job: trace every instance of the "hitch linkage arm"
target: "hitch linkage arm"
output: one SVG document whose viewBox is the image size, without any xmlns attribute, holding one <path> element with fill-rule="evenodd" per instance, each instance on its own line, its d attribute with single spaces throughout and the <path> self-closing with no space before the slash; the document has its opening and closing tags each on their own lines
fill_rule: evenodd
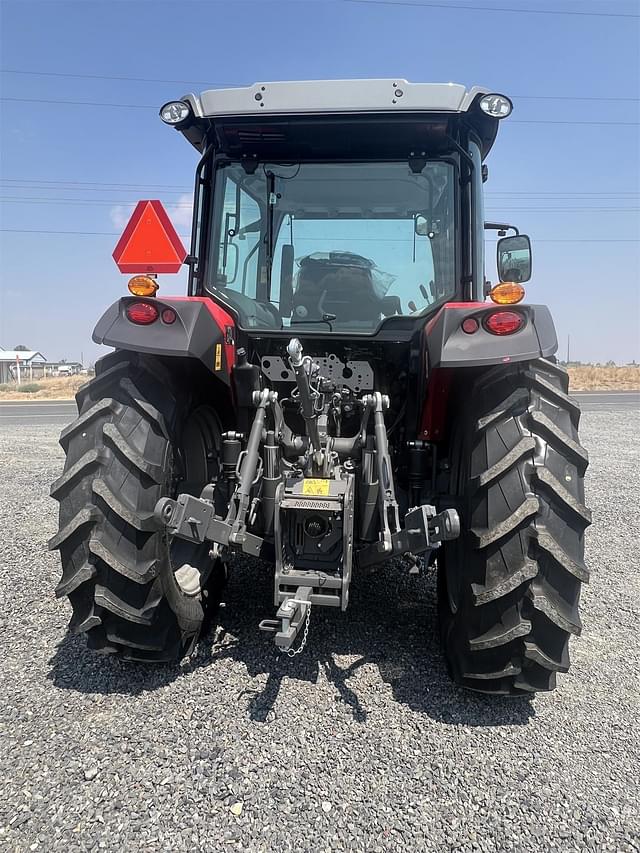
<svg viewBox="0 0 640 853">
<path fill-rule="evenodd" d="M 266 408 L 277 400 L 277 393 L 265 389 L 254 393 L 254 403 L 257 408 L 256 414 L 249 435 L 246 450 L 241 453 L 238 465 L 238 485 L 232 497 L 225 520 L 231 527 L 228 543 L 241 546 L 246 535 L 247 517 L 249 511 L 251 490 L 261 475 L 261 469 L 260 446 L 266 414 Z"/>
<path fill-rule="evenodd" d="M 428 553 L 438 547 L 442 541 L 457 538 L 460 532 L 460 522 L 457 512 L 452 508 L 437 514 L 434 506 L 421 505 L 409 510 L 405 517 L 404 529 L 400 524 L 398 503 L 396 497 L 383 410 L 389 406 L 388 397 L 375 392 L 363 398 L 365 409 L 361 431 L 364 436 L 368 415 L 373 412 L 377 472 L 378 476 L 378 502 L 381 530 L 379 540 L 358 552 L 358 564 L 363 567 L 378 563 L 395 556 L 404 555 L 414 560 L 417 555 Z"/>
<path fill-rule="evenodd" d="M 277 394 L 268 390 L 254 392 L 254 400 L 257 410 L 245 451 L 241 454 L 238 465 L 238 484 L 230 502 L 225 519 L 215 516 L 215 507 L 210 501 L 182 493 L 176 501 L 164 497 L 157 503 L 154 514 L 157 521 L 173 536 L 197 543 L 208 541 L 224 546 L 234 546 L 246 553 L 255 556 L 264 556 L 265 540 L 247 531 L 251 489 L 261 474 L 261 460 L 259 452 L 267 407 L 277 401 Z"/>
<path fill-rule="evenodd" d="M 381 531 L 381 537 L 377 545 L 380 552 L 387 555 L 391 554 L 393 548 L 392 541 L 393 535 L 400 531 L 399 511 L 395 493 L 391 463 L 388 446 L 386 426 L 384 419 L 384 411 L 389 405 L 389 398 L 377 392 L 364 397 L 363 402 L 367 411 L 373 411 L 376 458 L 379 488 L 378 488 Z"/>
</svg>

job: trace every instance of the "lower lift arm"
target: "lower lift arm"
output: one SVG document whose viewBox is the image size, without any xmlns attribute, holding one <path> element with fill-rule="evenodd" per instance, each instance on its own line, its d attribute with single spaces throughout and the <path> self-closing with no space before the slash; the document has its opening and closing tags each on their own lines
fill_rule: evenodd
<svg viewBox="0 0 640 853">
<path fill-rule="evenodd" d="M 376 457 L 378 476 L 378 497 L 381 528 L 379 541 L 361 550 L 358 555 L 358 565 L 369 566 L 394 556 L 407 555 L 413 558 L 437 548 L 442 541 L 457 538 L 460 532 L 460 522 L 456 510 L 448 509 L 438 514 L 432 505 L 421 505 L 413 508 L 406 514 L 404 528 L 400 527 L 398 504 L 396 499 L 383 410 L 389 405 L 388 398 L 377 392 L 364 398 L 363 402 L 369 411 L 373 411 Z"/>
<path fill-rule="evenodd" d="M 160 499 L 155 508 L 155 515 L 170 535 L 199 543 L 210 541 L 223 546 L 235 546 L 249 555 L 267 557 L 265 549 L 271 550 L 263 538 L 247 531 L 247 527 L 250 510 L 251 490 L 261 475 L 262 460 L 259 453 L 267 407 L 277 402 L 277 393 L 267 390 L 255 392 L 254 401 L 257 409 L 245 450 L 239 459 L 238 482 L 230 502 L 227 514 L 224 519 L 216 517 L 213 503 L 187 494 L 181 494 L 176 501 L 166 498 Z"/>
</svg>

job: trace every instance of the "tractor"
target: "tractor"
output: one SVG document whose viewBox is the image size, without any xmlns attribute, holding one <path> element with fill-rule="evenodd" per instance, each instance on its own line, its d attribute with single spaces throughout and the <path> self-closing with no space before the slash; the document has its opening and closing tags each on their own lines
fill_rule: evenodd
<svg viewBox="0 0 640 853">
<path fill-rule="evenodd" d="M 93 340 L 114 349 L 96 363 L 96 376 L 77 393 L 79 416 L 60 436 L 67 464 L 50 492 L 59 503 L 59 529 L 49 546 L 60 551 L 63 575 L 55 591 L 72 603 L 71 631 L 85 633 L 89 649 L 137 662 L 175 662 L 192 653 L 204 631 L 211 630 L 237 555 L 248 555 L 255 570 L 273 575 L 273 603 L 258 628 L 286 656 L 311 651 L 310 613 L 317 608 L 348 610 L 352 577 L 393 561 L 394 572 L 437 572 L 439 631 L 448 671 L 457 684 L 483 693 L 522 696 L 555 688 L 556 673 L 569 670 L 568 639 L 582 630 L 578 609 L 581 584 L 588 579 L 582 536 L 591 519 L 583 497 L 588 457 L 578 438 L 579 407 L 568 393 L 568 372 L 556 361 L 557 337 L 548 307 L 523 302 L 532 267 L 530 239 L 508 223 L 486 222 L 482 205 L 487 159 L 500 123 L 513 111 L 510 98 L 483 88 L 382 79 L 266 83 L 187 95 L 160 108 L 161 120 L 182 134 L 198 152 L 193 205 L 187 296 L 159 296 L 157 277 L 164 259 L 134 268 L 128 294 L 108 308 L 93 331 Z M 497 283 L 485 278 L 485 233 L 497 232 Z"/>
</svg>

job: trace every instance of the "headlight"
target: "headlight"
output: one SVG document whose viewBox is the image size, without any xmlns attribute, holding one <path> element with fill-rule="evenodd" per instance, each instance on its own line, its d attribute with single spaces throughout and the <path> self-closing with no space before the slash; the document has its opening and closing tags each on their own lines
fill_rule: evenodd
<svg viewBox="0 0 640 853">
<path fill-rule="evenodd" d="M 500 94 L 487 94 L 480 99 L 479 104 L 482 111 L 495 118 L 501 119 L 510 115 L 513 108 L 513 104 L 509 98 Z"/>
<path fill-rule="evenodd" d="M 187 120 L 191 115 L 191 111 L 190 107 L 187 103 L 180 101 L 166 103 L 160 110 L 160 116 L 162 121 L 170 125 L 177 125 Z"/>
</svg>

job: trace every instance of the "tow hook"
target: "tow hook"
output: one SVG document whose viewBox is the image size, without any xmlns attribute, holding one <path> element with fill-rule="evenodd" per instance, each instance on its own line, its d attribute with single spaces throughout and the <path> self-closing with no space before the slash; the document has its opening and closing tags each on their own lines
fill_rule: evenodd
<svg viewBox="0 0 640 853">
<path fill-rule="evenodd" d="M 294 596 L 285 599 L 281 604 L 274 619 L 263 619 L 258 626 L 261 631 L 275 634 L 275 645 L 288 655 L 292 657 L 302 652 L 307 642 L 311 609 L 311 602 L 312 586 L 299 586 L 296 591 Z M 300 645 L 295 651 L 292 647 L 299 633 L 303 628 L 303 637 Z"/>
</svg>

